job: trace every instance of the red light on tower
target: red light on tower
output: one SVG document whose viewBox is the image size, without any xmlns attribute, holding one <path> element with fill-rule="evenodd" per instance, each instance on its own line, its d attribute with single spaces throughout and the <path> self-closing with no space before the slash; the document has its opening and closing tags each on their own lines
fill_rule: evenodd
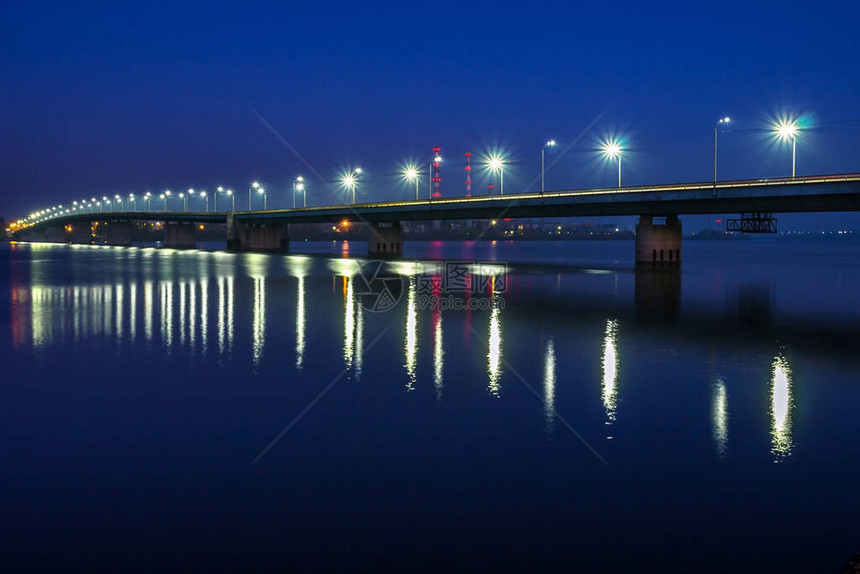
<svg viewBox="0 0 860 574">
<path fill-rule="evenodd" d="M 441 162 L 440 147 L 433 147 L 432 178 L 432 191 L 431 198 L 441 198 L 440 184 L 441 180 L 440 173 L 440 166 Z"/>
<path fill-rule="evenodd" d="M 493 195 L 494 189 L 494 184 L 488 184 L 488 195 Z"/>
<path fill-rule="evenodd" d="M 472 186 L 471 177 L 471 153 L 466 151 L 465 155 L 465 159 L 466 163 L 465 167 L 466 175 L 466 197 L 471 197 L 471 184 Z"/>
</svg>

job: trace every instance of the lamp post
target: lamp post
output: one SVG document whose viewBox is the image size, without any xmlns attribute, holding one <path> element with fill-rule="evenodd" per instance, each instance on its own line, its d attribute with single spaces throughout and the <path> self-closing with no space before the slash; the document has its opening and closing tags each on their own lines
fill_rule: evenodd
<svg viewBox="0 0 860 574">
<path fill-rule="evenodd" d="M 132 192 L 129 196 L 128 200 L 132 203 L 132 211 L 136 211 L 136 200 L 135 196 Z"/>
<path fill-rule="evenodd" d="M 257 189 L 258 193 L 262 194 L 263 195 L 264 203 L 264 211 L 267 210 L 267 195 L 264 188 L 262 187 L 258 187 Z"/>
<path fill-rule="evenodd" d="M 799 127 L 795 120 L 782 120 L 776 124 L 776 131 L 777 135 L 782 141 L 791 140 L 792 144 L 792 178 L 795 178 L 796 174 L 796 144 Z"/>
<path fill-rule="evenodd" d="M 214 211 L 217 212 L 217 198 L 220 193 L 224 193 L 224 190 L 223 186 L 218 186 L 215 193 L 214 194 Z"/>
<path fill-rule="evenodd" d="M 623 149 L 617 140 L 611 140 L 604 143 L 601 148 L 603 155 L 609 159 L 613 159 L 617 158 L 618 162 L 618 187 L 620 188 L 622 184 L 622 179 L 621 162 Z"/>
<path fill-rule="evenodd" d="M 151 211 L 151 196 L 152 196 L 151 192 L 147 191 L 144 196 L 145 203 L 146 207 L 146 211 Z"/>
<path fill-rule="evenodd" d="M 719 126 L 730 123 L 730 119 L 727 115 L 726 117 L 719 119 L 714 125 L 714 129 L 713 133 L 714 137 L 714 163 L 713 167 L 714 175 L 714 182 L 716 185 L 717 179 L 717 137 Z"/>
<path fill-rule="evenodd" d="M 303 194 L 303 207 L 306 207 L 306 190 L 303 176 L 298 176 L 293 183 L 293 208 L 296 209 L 296 192 L 300 190 Z"/>
<path fill-rule="evenodd" d="M 119 204 L 119 210 L 122 211 L 123 209 L 123 201 L 120 195 L 118 194 L 116 194 L 114 200 L 115 198 L 115 202 Z"/>
<path fill-rule="evenodd" d="M 544 157 L 545 151 L 547 147 L 553 147 L 557 144 L 555 140 L 549 140 L 542 146 L 541 153 L 541 192 L 543 192 L 545 188 L 544 187 L 544 178 L 545 174 L 544 163 Z"/>
<path fill-rule="evenodd" d="M 418 200 L 419 198 L 419 172 L 416 166 L 408 165 L 403 171 L 403 177 L 408 181 L 414 181 L 415 185 L 415 199 Z"/>
<path fill-rule="evenodd" d="M 500 195 L 503 195 L 504 191 L 504 167 L 505 163 L 503 158 L 498 155 L 494 154 L 488 157 L 486 163 L 491 172 L 499 172 L 500 176 Z"/>
<path fill-rule="evenodd" d="M 199 192 L 199 196 L 204 199 L 205 199 L 205 210 L 207 214 L 209 211 L 209 199 L 208 195 L 204 189 Z"/>
<path fill-rule="evenodd" d="M 231 211 L 235 211 L 235 196 L 232 190 L 228 189 L 226 192 L 227 195 L 231 197 L 232 203 Z"/>
<path fill-rule="evenodd" d="M 355 205 L 355 190 L 357 186 L 358 182 L 358 177 L 362 172 L 361 168 L 355 168 L 352 172 L 345 174 L 341 177 L 341 182 L 343 186 L 351 191 L 352 199 L 351 203 Z"/>
<path fill-rule="evenodd" d="M 255 181 L 254 181 L 249 188 L 249 211 L 252 211 L 252 194 L 253 190 L 259 188 L 260 186 L 259 182 Z"/>
<path fill-rule="evenodd" d="M 164 211 L 167 211 L 168 205 L 168 200 L 171 195 L 171 191 L 169 190 L 165 190 L 165 191 L 162 195 L 162 196 L 164 200 Z"/>
</svg>

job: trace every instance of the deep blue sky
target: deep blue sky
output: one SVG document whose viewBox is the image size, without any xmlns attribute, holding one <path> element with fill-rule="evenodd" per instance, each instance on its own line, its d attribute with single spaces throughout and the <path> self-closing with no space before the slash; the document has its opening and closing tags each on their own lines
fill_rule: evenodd
<svg viewBox="0 0 860 574">
<path fill-rule="evenodd" d="M 574 3 L 568 2 L 278 3 L 219 2 L 210 6 L 176 2 L 117 6 L 82 3 L 15 3 L 5 6 L 0 32 L 3 95 L 0 188 L 0 214 L 10 218 L 42 205 L 97 195 L 226 185 L 246 199 L 248 181 L 259 178 L 270 191 L 270 206 L 287 205 L 287 190 L 296 174 L 311 178 L 309 203 L 334 203 L 336 172 L 352 164 L 365 169 L 358 200 L 408 197 L 415 190 L 397 182 L 397 164 L 411 157 L 427 165 L 434 144 L 443 149 L 443 195 L 463 194 L 463 153 L 503 145 L 511 154 L 505 182 L 506 193 L 539 187 L 540 146 L 549 136 L 574 146 L 566 153 L 548 154 L 547 188 L 613 185 L 617 174 L 594 153 L 598 136 L 617 132 L 629 141 L 623 176 L 628 184 L 708 180 L 712 175 L 712 125 L 723 113 L 733 116 L 732 131 L 720 134 L 720 175 L 727 178 L 791 175 L 790 148 L 775 145 L 763 130 L 776 114 L 809 115 L 815 127 L 803 133 L 798 148 L 798 174 L 860 172 L 860 77 L 857 3 L 820 2 L 801 7 L 785 2 Z M 785 217 L 792 227 L 857 221 L 844 216 Z M 255 109 L 325 180 L 318 179 L 254 114 Z M 487 179 L 476 169 L 474 193 L 485 192 Z M 599 116 L 593 128 L 576 139 Z"/>
</svg>

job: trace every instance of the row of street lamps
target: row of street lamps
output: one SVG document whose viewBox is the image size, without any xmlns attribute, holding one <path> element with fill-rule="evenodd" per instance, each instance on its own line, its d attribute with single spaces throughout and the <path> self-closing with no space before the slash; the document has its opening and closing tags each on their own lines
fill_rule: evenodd
<svg viewBox="0 0 860 574">
<path fill-rule="evenodd" d="M 89 200 L 73 201 L 71 206 L 65 207 L 60 205 L 40 210 L 30 214 L 29 219 L 35 221 L 48 217 L 79 212 L 104 212 L 106 208 L 113 212 L 116 204 L 122 212 L 124 202 L 131 205 L 132 211 L 136 210 L 137 197 L 132 193 L 125 198 L 117 193 L 112 199 L 105 195 L 99 200 L 94 197 Z M 773 132 L 779 140 L 792 143 L 792 178 L 796 177 L 796 145 L 801 126 L 795 120 L 781 119 L 773 124 Z M 621 140 L 613 137 L 601 142 L 600 149 L 603 156 L 610 161 L 617 160 L 618 174 L 618 187 L 622 187 L 622 157 L 625 151 Z M 484 158 L 484 165 L 490 172 L 500 174 L 500 194 L 504 195 L 504 169 L 507 164 L 503 154 L 491 153 Z M 351 193 L 351 204 L 356 202 L 356 191 L 362 171 L 359 166 L 340 174 L 340 185 Z M 181 192 L 176 195 L 182 201 L 183 211 L 187 212 L 190 199 L 196 195 L 205 201 L 205 211 L 209 211 L 209 195 L 206 191 L 190 188 L 185 192 Z M 717 140 L 719 131 L 732 121 L 726 116 L 715 122 L 713 130 L 713 168 L 714 184 L 717 180 Z M 415 200 L 419 199 L 420 169 L 415 165 L 408 165 L 403 168 L 402 175 L 404 179 L 415 184 Z M 299 176 L 292 182 L 293 208 L 297 207 L 296 195 L 302 193 L 302 206 L 307 208 L 307 188 L 304 178 Z M 263 196 L 264 210 L 267 210 L 267 192 L 259 182 L 253 181 L 249 188 L 249 211 L 253 210 L 253 191 Z M 231 210 L 235 212 L 235 195 L 232 190 L 219 186 L 212 196 L 214 200 L 214 210 L 218 212 L 218 196 L 222 195 L 231 198 Z M 541 192 L 545 191 L 545 150 L 557 145 L 556 140 L 548 140 L 541 148 Z M 167 211 L 171 190 L 166 190 L 157 196 L 163 203 L 163 210 Z M 143 196 L 147 211 L 151 211 L 152 192 L 146 192 Z M 437 155 L 433 160 L 440 163 L 443 159 Z"/>
</svg>

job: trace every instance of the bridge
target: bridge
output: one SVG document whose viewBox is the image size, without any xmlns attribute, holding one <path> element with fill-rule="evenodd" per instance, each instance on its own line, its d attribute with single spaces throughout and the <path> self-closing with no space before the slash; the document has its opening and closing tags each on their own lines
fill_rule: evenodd
<svg viewBox="0 0 860 574">
<path fill-rule="evenodd" d="M 226 223 L 227 249 L 237 251 L 289 251 L 289 224 L 332 223 L 347 220 L 366 223 L 368 227 L 368 254 L 372 256 L 397 256 L 402 254 L 403 238 L 401 223 L 410 221 L 563 217 L 639 216 L 636 232 L 636 263 L 677 265 L 681 262 L 682 226 L 678 216 L 688 214 L 731 213 L 748 214 L 740 219 L 750 224 L 742 231 L 756 231 L 758 226 L 766 226 L 772 213 L 860 211 L 860 174 L 817 176 L 615 188 L 531 192 L 493 196 L 443 198 L 257 211 L 192 213 L 139 211 L 107 213 L 74 213 L 45 219 L 13 232 L 13 239 L 19 241 L 91 243 L 93 222 L 107 222 L 107 244 L 131 245 L 131 227 L 138 222 L 164 222 L 166 247 L 194 248 L 197 224 Z"/>
</svg>

